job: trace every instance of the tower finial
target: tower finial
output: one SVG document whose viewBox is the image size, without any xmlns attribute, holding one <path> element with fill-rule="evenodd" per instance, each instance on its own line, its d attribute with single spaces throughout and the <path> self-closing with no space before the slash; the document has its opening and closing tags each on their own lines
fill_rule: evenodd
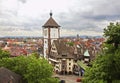
<svg viewBox="0 0 120 83">
<path fill-rule="evenodd" d="M 52 10 L 50 10 L 50 17 L 52 17 Z"/>
</svg>

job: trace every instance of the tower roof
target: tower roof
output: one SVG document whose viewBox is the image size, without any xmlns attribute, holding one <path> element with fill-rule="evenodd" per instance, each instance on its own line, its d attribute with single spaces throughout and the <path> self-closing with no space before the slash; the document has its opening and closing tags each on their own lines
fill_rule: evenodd
<svg viewBox="0 0 120 83">
<path fill-rule="evenodd" d="M 52 18 L 52 13 L 50 13 L 50 17 L 47 22 L 42 26 L 45 27 L 56 27 L 56 28 L 61 26 L 59 25 L 58 25 L 56 21 Z"/>
</svg>

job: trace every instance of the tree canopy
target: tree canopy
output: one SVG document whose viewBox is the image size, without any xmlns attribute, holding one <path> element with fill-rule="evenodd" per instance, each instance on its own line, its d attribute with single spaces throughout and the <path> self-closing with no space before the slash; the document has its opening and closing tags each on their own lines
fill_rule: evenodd
<svg viewBox="0 0 120 83">
<path fill-rule="evenodd" d="M 119 67 L 120 63 L 120 50 L 117 50 L 113 56 L 113 53 L 108 53 L 104 55 L 104 54 L 97 57 L 95 61 L 92 62 L 92 67 L 88 68 L 85 73 L 85 74 L 84 78 L 85 76 L 85 81 L 82 83 L 89 83 L 87 82 L 92 83 L 114 83 L 114 81 L 116 81 L 120 80 L 120 73 L 119 69 L 120 71 L 120 65 Z"/>
<path fill-rule="evenodd" d="M 43 59 L 36 58 L 35 56 L 27 56 L 29 57 L 25 56 L 18 56 L 20 57 L 8 58 L 4 58 L 0 59 L 0 67 L 5 67 L 9 69 L 22 76 L 23 80 L 24 80 L 23 83 L 58 83 L 58 80 L 54 78 L 52 78 L 53 70 L 53 69 L 52 65 L 49 64 L 47 60 Z"/>
<path fill-rule="evenodd" d="M 10 55 L 11 54 L 7 51 L 3 51 L 1 48 L 0 50 L 0 59 L 9 57 Z"/>
<path fill-rule="evenodd" d="M 106 26 L 108 27 L 104 29 L 104 36 L 107 37 L 107 43 L 110 44 L 114 44 L 115 48 L 118 48 L 118 46 L 120 43 L 120 23 L 116 22 L 118 23 L 110 23 L 109 26 Z"/>
<path fill-rule="evenodd" d="M 106 28 L 104 30 L 104 36 L 107 37 L 107 40 L 104 46 L 108 48 L 102 51 L 101 52 L 93 62 L 90 63 L 92 63 L 92 67 L 89 67 L 86 71 L 84 77 L 83 83 L 120 83 L 120 50 L 119 46 L 120 42 L 120 25 L 119 23 L 113 24 L 115 23 L 110 23 L 110 25 Z"/>
</svg>

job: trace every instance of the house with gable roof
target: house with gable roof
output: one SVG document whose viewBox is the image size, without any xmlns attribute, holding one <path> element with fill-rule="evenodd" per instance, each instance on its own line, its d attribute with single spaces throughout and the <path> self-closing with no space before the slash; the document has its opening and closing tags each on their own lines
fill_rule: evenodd
<svg viewBox="0 0 120 83">
<path fill-rule="evenodd" d="M 75 59 L 74 50 L 73 46 L 70 46 L 63 41 L 61 40 L 54 40 L 51 47 L 50 55 L 49 60 L 51 63 L 51 65 L 52 63 L 54 67 L 54 71 L 58 73 L 65 74 L 72 74 L 73 73 L 73 69 L 75 62 L 76 64 Z"/>
<path fill-rule="evenodd" d="M 54 40 L 51 46 L 50 55 L 48 61 L 49 59 L 50 63 L 54 66 L 54 71 L 58 73 L 65 74 L 69 74 L 73 73 L 77 71 L 79 71 L 79 67 L 77 66 L 81 66 L 76 62 L 80 61 L 84 63 L 83 64 L 89 65 L 90 60 L 92 60 L 93 56 L 91 49 L 92 48 L 88 48 L 84 45 L 86 44 L 81 44 L 73 46 L 71 46 L 61 39 L 57 39 L 59 40 Z"/>
</svg>

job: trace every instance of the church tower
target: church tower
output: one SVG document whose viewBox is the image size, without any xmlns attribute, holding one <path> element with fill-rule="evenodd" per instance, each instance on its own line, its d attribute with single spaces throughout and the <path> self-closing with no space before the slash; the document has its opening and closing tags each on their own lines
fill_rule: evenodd
<svg viewBox="0 0 120 83">
<path fill-rule="evenodd" d="M 46 23 L 42 26 L 43 28 L 43 36 L 44 40 L 43 38 L 44 44 L 44 48 L 43 46 L 44 50 L 43 48 L 44 52 L 44 57 L 47 58 L 49 57 L 50 53 L 51 45 L 53 41 L 59 39 L 60 35 L 60 27 L 57 23 L 53 18 L 52 16 L 52 12 L 50 12 L 50 17 Z"/>
</svg>

